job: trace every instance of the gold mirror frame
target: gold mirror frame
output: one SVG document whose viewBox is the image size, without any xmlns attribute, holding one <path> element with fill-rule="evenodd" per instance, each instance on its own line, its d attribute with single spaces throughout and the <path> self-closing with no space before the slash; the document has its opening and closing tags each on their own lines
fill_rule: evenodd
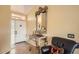
<svg viewBox="0 0 79 59">
<path fill-rule="evenodd" d="M 39 10 L 35 12 L 36 22 L 36 32 L 38 32 L 38 17 L 41 13 L 44 14 L 45 14 L 45 21 L 46 19 L 45 23 L 46 27 L 43 28 L 46 30 L 45 32 L 47 33 L 47 13 L 48 7 L 46 6 L 42 7 L 40 7 L 37 9 Z"/>
</svg>

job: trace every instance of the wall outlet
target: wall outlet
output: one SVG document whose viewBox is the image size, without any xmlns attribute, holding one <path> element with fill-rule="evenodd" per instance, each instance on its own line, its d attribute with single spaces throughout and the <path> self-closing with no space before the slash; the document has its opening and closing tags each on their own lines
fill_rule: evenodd
<svg viewBox="0 0 79 59">
<path fill-rule="evenodd" d="M 70 38 L 75 38 L 75 35 L 73 34 L 67 34 L 67 37 Z"/>
</svg>

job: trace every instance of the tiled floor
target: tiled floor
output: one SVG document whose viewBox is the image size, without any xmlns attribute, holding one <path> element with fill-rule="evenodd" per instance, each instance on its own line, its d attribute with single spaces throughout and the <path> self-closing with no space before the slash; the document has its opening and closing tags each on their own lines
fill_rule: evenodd
<svg viewBox="0 0 79 59">
<path fill-rule="evenodd" d="M 20 42 L 22 43 L 17 43 L 15 48 L 16 52 L 14 53 L 19 54 L 37 54 L 38 53 L 38 49 L 34 46 L 30 45 L 31 44 L 24 42 Z"/>
</svg>

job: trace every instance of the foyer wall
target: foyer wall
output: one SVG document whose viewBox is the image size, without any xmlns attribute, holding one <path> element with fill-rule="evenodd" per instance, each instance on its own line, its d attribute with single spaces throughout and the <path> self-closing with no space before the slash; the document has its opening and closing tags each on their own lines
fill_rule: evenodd
<svg viewBox="0 0 79 59">
<path fill-rule="evenodd" d="M 6 5 L 5 7 L 5 5 L 1 5 L 0 8 L 0 53 L 5 53 L 9 51 L 10 49 L 10 22 L 11 18 L 9 17 L 11 17 L 10 6 Z"/>
</svg>

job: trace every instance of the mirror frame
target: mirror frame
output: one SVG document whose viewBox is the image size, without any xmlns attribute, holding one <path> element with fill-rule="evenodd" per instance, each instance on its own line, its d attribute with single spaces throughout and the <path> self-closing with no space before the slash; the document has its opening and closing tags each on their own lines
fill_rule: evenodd
<svg viewBox="0 0 79 59">
<path fill-rule="evenodd" d="M 46 21 L 45 20 L 46 30 L 46 34 L 47 32 L 47 13 L 48 7 L 46 6 L 42 7 L 40 7 L 37 9 L 39 10 L 35 12 L 36 22 L 36 32 L 38 32 L 38 17 L 41 13 L 45 13 L 45 17 Z"/>
</svg>

